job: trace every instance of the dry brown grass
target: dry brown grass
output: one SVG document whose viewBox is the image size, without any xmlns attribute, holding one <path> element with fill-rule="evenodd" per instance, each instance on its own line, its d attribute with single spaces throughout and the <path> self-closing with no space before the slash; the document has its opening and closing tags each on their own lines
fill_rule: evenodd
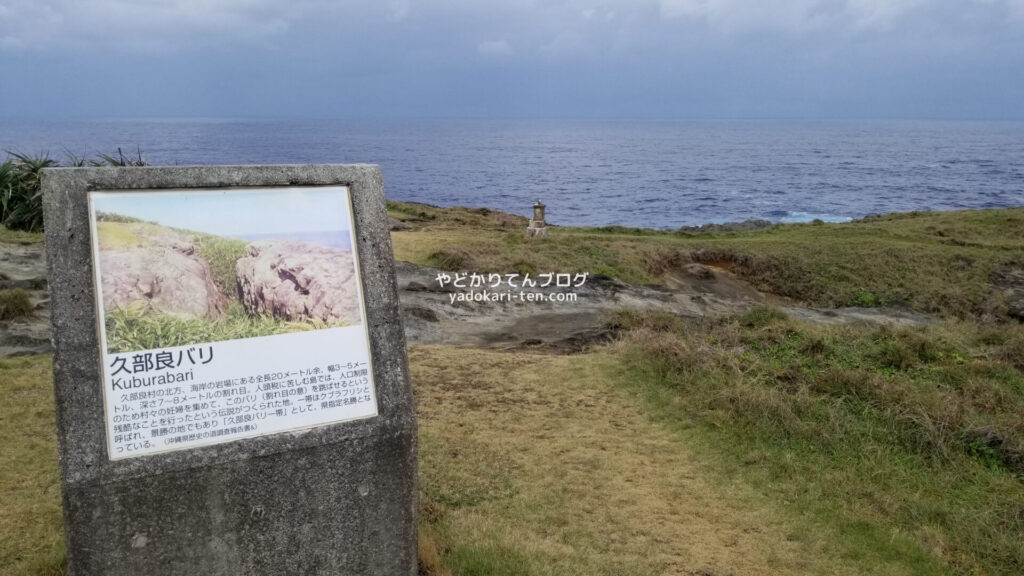
<svg viewBox="0 0 1024 576">
<path fill-rule="evenodd" d="M 715 475 L 687 446 L 685 435 L 653 421 L 638 402 L 613 381 L 615 358 L 599 353 L 582 356 L 546 357 L 438 347 L 416 347 L 410 355 L 420 420 L 422 496 L 432 512 L 424 523 L 432 542 L 426 549 L 432 556 L 439 547 L 444 553 L 443 564 L 459 574 L 715 574 L 754 575 L 863 573 L 864 566 L 841 558 L 841 544 L 759 500 L 750 488 Z M 897 563 L 876 567 L 882 574 L 910 573 Z"/>
<path fill-rule="evenodd" d="M 46 356 L 0 361 L 0 503 L 0 574 L 14 576 L 50 576 L 62 573 L 63 545 L 60 487 L 58 475 L 50 359 Z"/>
</svg>

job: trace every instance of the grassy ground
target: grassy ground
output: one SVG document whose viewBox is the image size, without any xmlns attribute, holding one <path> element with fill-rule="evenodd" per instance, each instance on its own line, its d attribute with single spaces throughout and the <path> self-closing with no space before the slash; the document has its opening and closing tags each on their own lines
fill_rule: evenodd
<svg viewBox="0 0 1024 576">
<path fill-rule="evenodd" d="M 12 576 L 46 576 L 60 574 L 64 551 L 63 540 L 51 378 L 51 364 L 48 356 L 18 359 L 0 360 L 0 435 L 0 533 L 0 574 Z"/>
<path fill-rule="evenodd" d="M 805 507 L 766 497 L 740 477 L 725 475 L 730 459 L 716 455 L 703 428 L 677 426 L 675 421 L 651 419 L 649 405 L 618 377 L 624 368 L 618 355 L 602 352 L 572 357 L 535 356 L 434 347 L 412 349 L 411 360 L 421 426 L 421 484 L 424 506 L 421 555 L 434 560 L 431 573 L 468 575 L 653 574 L 944 574 L 943 564 L 912 538 L 878 526 L 879 538 L 847 539 L 847 523 L 823 523 Z"/>
<path fill-rule="evenodd" d="M 693 260 L 727 267 L 762 290 L 824 306 L 851 306 L 904 305 L 918 310 L 952 316 L 1005 318 L 1006 309 L 1000 289 L 990 281 L 994 273 L 1008 266 L 1024 267 L 1024 209 L 899 214 L 842 224 L 790 224 L 744 233 L 699 234 L 620 228 L 553 228 L 546 239 L 528 240 L 524 237 L 525 220 L 494 212 L 465 209 L 439 209 L 416 204 L 389 203 L 391 215 L 409 222 L 414 229 L 392 233 L 397 258 L 423 264 L 476 271 L 573 272 L 604 274 L 630 282 L 658 283 L 666 271 Z"/>
<path fill-rule="evenodd" d="M 880 542 L 845 539 L 837 526 L 819 522 L 818 517 L 728 473 L 728 460 L 713 454 L 703 429 L 682 427 L 652 418 L 645 399 L 621 381 L 622 359 L 610 350 L 578 356 L 547 356 L 415 346 L 410 353 L 420 424 L 422 522 L 420 552 L 426 574 L 472 576 L 587 574 L 608 575 L 704 574 L 712 575 L 885 574 L 943 574 L 941 563 L 907 535 Z M 60 518 L 48 359 L 36 358 L 0 363 L 4 397 L 15 397 L 0 425 L 7 465 L 0 472 L 5 499 L 0 535 L 4 543 L 0 574 L 35 576 L 59 573 L 61 549 Z M 31 442 L 22 439 L 27 426 Z"/>
<path fill-rule="evenodd" d="M 97 225 L 99 244 L 100 250 L 119 250 L 131 248 L 149 246 L 148 238 L 139 234 L 141 228 L 153 226 L 148 224 L 130 224 L 108 221 L 99 221 Z"/>
<path fill-rule="evenodd" d="M 735 320 L 684 326 L 674 318 L 624 315 L 616 319 L 628 336 L 613 347 L 578 356 L 549 356 L 418 346 L 409 352 L 420 421 L 422 516 L 421 555 L 433 575 L 516 574 L 1019 574 L 1022 560 L 1024 483 L 1016 470 L 1021 427 L 1020 329 L 947 326 L 909 332 L 807 326 L 763 310 Z M 60 527 L 48 358 L 0 361 L 0 384 L 6 402 L 0 424 L 0 488 L 7 497 L 0 513 L 1 574 L 54 574 L 60 559 Z"/>
<path fill-rule="evenodd" d="M 39 233 L 28 232 L 17 230 L 12 230 L 0 225 L 0 243 L 21 244 L 35 244 L 43 242 L 43 234 Z"/>
<path fill-rule="evenodd" d="M 893 538 L 911 539 L 930 552 L 921 560 L 940 559 L 958 574 L 1024 574 L 1024 347 L 1024 327 L 1013 325 L 999 327 L 957 323 L 914 330 L 894 330 L 862 326 L 833 328 L 811 327 L 764 308 L 739 318 L 719 322 L 685 323 L 672 317 L 625 314 L 618 322 L 633 331 L 617 346 L 625 363 L 620 379 L 648 401 L 649 412 L 678 427 L 703 429 L 708 447 L 740 476 L 776 499 L 808 511 L 848 539 L 860 542 L 859 554 L 889 557 Z"/>
<path fill-rule="evenodd" d="M 526 242 L 523 219 L 487 210 L 450 209 L 391 203 L 389 212 L 415 229 L 392 233 L 398 258 L 459 269 L 606 273 L 633 282 L 656 282 L 675 267 L 694 260 L 727 267 L 765 289 L 822 304 L 900 304 L 948 316 L 942 323 L 916 330 L 811 326 L 768 309 L 725 320 L 686 324 L 675 317 L 624 312 L 611 320 L 624 334 L 619 343 L 578 356 L 551 356 L 414 346 L 409 353 L 420 421 L 421 553 L 425 575 L 669 574 L 894 574 L 1019 575 L 1024 566 L 1024 326 L 1008 321 L 993 273 L 1005 267 L 1024 267 L 1024 210 L 897 215 L 842 225 L 783 226 L 749 233 L 695 235 L 627 229 L 553 229 L 549 239 Z M 60 525 L 48 359 L 0 361 L 0 446 L 0 491 L 0 574 L 52 574 L 60 566 Z"/>
</svg>

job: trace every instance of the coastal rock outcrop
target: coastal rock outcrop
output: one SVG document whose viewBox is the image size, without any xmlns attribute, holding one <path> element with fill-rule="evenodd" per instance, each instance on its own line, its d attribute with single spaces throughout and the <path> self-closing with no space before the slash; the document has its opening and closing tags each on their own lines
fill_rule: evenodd
<svg viewBox="0 0 1024 576">
<path fill-rule="evenodd" d="M 101 277 L 104 306 L 107 311 L 122 307 L 141 305 L 152 310 L 184 317 L 218 318 L 225 309 L 225 300 L 214 284 L 209 264 L 195 254 L 195 247 L 185 238 L 170 233 L 159 237 L 148 237 L 148 244 L 119 250 L 100 250 Z"/>
<path fill-rule="evenodd" d="M 237 261 L 236 272 L 240 300 L 250 314 L 268 314 L 284 320 L 315 319 L 331 324 L 358 324 L 361 318 L 353 257 L 350 251 L 316 244 L 288 241 L 269 240 L 252 243 L 246 247 L 244 257 Z"/>
<path fill-rule="evenodd" d="M 774 226 L 774 223 L 768 220 L 760 219 L 749 219 L 741 222 L 730 222 L 718 224 L 707 224 L 700 226 L 686 226 L 679 228 L 679 232 L 690 233 L 705 233 L 728 232 L 742 232 L 762 229 Z"/>
</svg>

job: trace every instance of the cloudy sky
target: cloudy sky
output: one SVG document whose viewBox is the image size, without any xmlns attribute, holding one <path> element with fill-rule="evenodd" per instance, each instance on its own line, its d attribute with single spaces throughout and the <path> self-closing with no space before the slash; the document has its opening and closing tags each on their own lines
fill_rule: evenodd
<svg viewBox="0 0 1024 576">
<path fill-rule="evenodd" d="M 1024 119 L 1024 0 L 346 0 L 0 0 L 0 117 L 154 116 L 600 118 L 927 118 Z"/>
</svg>

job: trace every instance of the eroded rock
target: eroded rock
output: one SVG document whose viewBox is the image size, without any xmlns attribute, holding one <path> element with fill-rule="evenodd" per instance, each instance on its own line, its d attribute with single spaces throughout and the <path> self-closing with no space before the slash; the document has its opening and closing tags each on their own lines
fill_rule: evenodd
<svg viewBox="0 0 1024 576">
<path fill-rule="evenodd" d="M 686 273 L 695 278 L 701 280 L 714 280 L 715 278 L 714 274 L 710 268 L 698 263 L 691 263 L 683 266 L 682 270 Z"/>
<path fill-rule="evenodd" d="M 730 232 L 742 232 L 762 229 L 774 226 L 774 223 L 768 220 L 760 219 L 750 219 L 740 222 L 730 222 L 718 224 L 707 224 L 700 226 L 683 226 L 678 231 L 690 233 L 707 233 Z"/>
<path fill-rule="evenodd" d="M 240 300 L 250 314 L 268 314 L 280 319 L 291 320 L 315 319 L 331 324 L 358 324 L 361 320 L 353 257 L 350 251 L 309 243 L 269 240 L 252 243 L 246 247 L 245 256 L 237 262 L 236 271 Z"/>
<path fill-rule="evenodd" d="M 185 317 L 197 317 L 216 318 L 223 313 L 226 303 L 213 282 L 210 265 L 195 255 L 195 247 L 186 239 L 168 235 L 163 241 L 144 246 L 137 246 L 121 250 L 101 250 L 100 255 L 101 275 L 104 306 L 108 312 L 119 307 L 142 306 L 155 311 Z"/>
</svg>

